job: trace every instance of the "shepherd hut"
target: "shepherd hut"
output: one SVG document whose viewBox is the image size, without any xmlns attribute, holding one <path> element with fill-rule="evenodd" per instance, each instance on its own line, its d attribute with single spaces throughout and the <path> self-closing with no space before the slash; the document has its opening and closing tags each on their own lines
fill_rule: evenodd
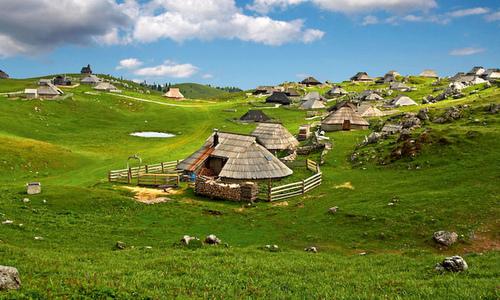
<svg viewBox="0 0 500 300">
<path fill-rule="evenodd" d="M 273 94 L 267 98 L 266 99 L 266 103 L 276 103 L 286 105 L 292 104 L 290 98 L 283 92 L 273 92 Z"/>
<path fill-rule="evenodd" d="M 71 80 L 64 76 L 61 75 L 57 75 L 52 81 L 54 85 L 63 86 L 70 86 L 72 84 Z"/>
<path fill-rule="evenodd" d="M 373 106 L 369 105 L 361 105 L 358 109 L 358 111 L 359 115 L 365 118 L 383 117 L 385 114 L 377 108 Z"/>
<path fill-rule="evenodd" d="M 360 130 L 368 129 L 369 123 L 365 120 L 351 107 L 346 105 L 333 112 L 322 121 L 321 126 L 322 130 L 329 131 L 351 130 L 354 129 L 362 129 Z"/>
<path fill-rule="evenodd" d="M 373 81 L 373 78 L 369 77 L 367 73 L 365 72 L 358 72 L 357 74 L 350 78 L 351 81 L 358 82 L 369 82 Z"/>
<path fill-rule="evenodd" d="M 467 74 L 467 75 L 480 76 L 486 71 L 483 67 L 479 66 L 476 66 L 472 68 Z"/>
<path fill-rule="evenodd" d="M 288 88 L 285 90 L 285 94 L 290 97 L 300 97 L 300 94 L 296 89 L 292 88 Z"/>
<path fill-rule="evenodd" d="M 100 91 L 116 92 L 119 91 L 115 86 L 108 82 L 101 82 L 97 84 L 93 89 Z"/>
<path fill-rule="evenodd" d="M 253 136 L 232 133 L 218 132 L 216 131 L 209 137 L 201 148 L 190 156 L 178 164 L 177 168 L 189 174 L 194 174 L 212 177 L 217 177 L 223 180 L 234 181 L 242 181 L 272 179 L 282 178 L 293 174 L 293 171 L 260 144 L 259 139 Z"/>
<path fill-rule="evenodd" d="M 267 149 L 271 151 L 278 151 L 291 149 L 295 149 L 299 144 L 297 140 L 282 124 L 276 123 L 260 123 L 256 128 L 250 135 L 257 137 L 261 144 Z"/>
<path fill-rule="evenodd" d="M 8 79 L 9 77 L 9 75 L 5 72 L 1 70 L 0 71 L 0 79 Z"/>
<path fill-rule="evenodd" d="M 336 86 L 331 89 L 326 93 L 328 97 L 329 96 L 333 97 L 346 95 L 349 93 L 341 87 L 340 86 Z"/>
<path fill-rule="evenodd" d="M 262 110 L 250 110 L 242 116 L 240 117 L 240 121 L 247 122 L 265 122 L 271 120 L 271 118 L 266 115 Z"/>
<path fill-rule="evenodd" d="M 26 98 L 29 99 L 34 99 L 38 98 L 38 93 L 37 89 L 25 89 L 24 92 Z"/>
<path fill-rule="evenodd" d="M 274 89 L 274 87 L 270 86 L 258 86 L 254 91 L 252 94 L 255 95 L 269 95 L 273 93 Z"/>
<path fill-rule="evenodd" d="M 302 102 L 306 102 L 310 100 L 326 101 L 326 99 L 322 96 L 321 96 L 319 92 L 315 91 L 312 91 L 305 95 L 301 100 Z"/>
<path fill-rule="evenodd" d="M 417 103 L 409 97 L 404 95 L 400 95 L 391 101 L 391 105 L 397 107 L 404 106 L 408 106 L 417 105 Z"/>
<path fill-rule="evenodd" d="M 306 85 L 307 86 L 312 86 L 321 85 L 322 83 L 313 77 L 308 77 L 299 83 Z"/>
<path fill-rule="evenodd" d="M 326 108 L 326 105 L 325 107 L 324 102 L 317 99 L 311 99 L 302 103 L 300 106 L 301 109 L 309 110 L 322 109 Z"/>
<path fill-rule="evenodd" d="M 412 89 L 405 84 L 401 82 L 392 82 L 389 88 L 392 90 L 400 91 L 405 92 L 409 91 Z"/>
<path fill-rule="evenodd" d="M 172 99 L 180 100 L 184 99 L 184 95 L 181 93 L 179 88 L 169 88 L 169 89 L 163 96 L 167 98 Z"/>
<path fill-rule="evenodd" d="M 49 99 L 54 98 L 63 94 L 65 93 L 60 89 L 54 85 L 52 84 L 51 80 L 47 79 L 41 79 L 39 82 L 39 86 L 37 90 L 38 97 Z"/>
<path fill-rule="evenodd" d="M 81 79 L 80 83 L 82 84 L 86 84 L 93 85 L 97 84 L 102 81 L 101 80 L 101 79 L 96 76 L 91 74 L 92 75 L 87 76 L 82 79 Z"/>
<path fill-rule="evenodd" d="M 436 71 L 429 69 L 424 70 L 422 73 L 419 74 L 420 77 L 433 78 L 439 78 L 439 77 L 436 72 Z"/>
</svg>

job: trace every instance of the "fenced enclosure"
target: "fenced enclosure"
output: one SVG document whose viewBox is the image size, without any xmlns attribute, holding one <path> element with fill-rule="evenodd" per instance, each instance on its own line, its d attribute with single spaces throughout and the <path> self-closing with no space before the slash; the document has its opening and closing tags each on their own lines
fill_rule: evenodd
<svg viewBox="0 0 500 300">
<path fill-rule="evenodd" d="M 129 184 L 133 183 L 134 179 L 137 179 L 136 184 L 140 185 L 141 181 L 144 185 L 148 185 L 145 183 L 153 183 L 155 179 L 156 182 L 165 181 L 165 180 L 172 181 L 174 178 L 174 176 L 178 176 L 177 167 L 179 161 L 172 161 L 168 162 L 164 162 L 155 164 L 147 165 L 136 167 L 130 167 L 126 169 L 117 170 L 113 170 L 108 172 L 108 181 L 110 182 L 125 183 Z M 159 174 L 168 175 L 170 176 L 150 176 L 155 174 L 157 175 Z"/>
<path fill-rule="evenodd" d="M 315 174 L 303 180 L 291 183 L 273 187 L 270 180 L 265 190 L 261 190 L 260 197 L 270 202 L 275 201 L 283 200 L 289 198 L 298 196 L 306 193 L 321 185 L 322 181 L 322 172 L 321 172 L 318 164 L 314 161 L 307 159 L 305 163 L 308 170 L 312 171 Z"/>
</svg>

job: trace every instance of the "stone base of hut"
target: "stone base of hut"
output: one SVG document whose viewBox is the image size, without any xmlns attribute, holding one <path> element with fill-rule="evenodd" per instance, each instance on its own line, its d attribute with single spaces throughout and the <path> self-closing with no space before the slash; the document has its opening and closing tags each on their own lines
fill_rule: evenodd
<svg viewBox="0 0 500 300">
<path fill-rule="evenodd" d="M 343 128 L 342 124 L 334 125 L 321 124 L 321 129 L 328 132 L 337 131 L 342 131 L 343 129 Z M 350 124 L 350 130 L 366 130 L 370 127 L 367 126 Z"/>
<path fill-rule="evenodd" d="M 253 202 L 257 199 L 258 191 L 258 185 L 252 182 L 230 183 L 219 182 L 212 178 L 203 176 L 197 176 L 195 184 L 195 194 L 206 196 L 212 198 L 240 202 Z"/>
</svg>

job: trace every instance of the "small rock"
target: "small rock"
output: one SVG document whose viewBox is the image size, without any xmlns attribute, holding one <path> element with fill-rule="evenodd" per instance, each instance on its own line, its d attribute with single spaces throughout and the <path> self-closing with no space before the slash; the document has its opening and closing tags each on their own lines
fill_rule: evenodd
<svg viewBox="0 0 500 300">
<path fill-rule="evenodd" d="M 42 203 L 43 202 L 45 205 L 47 202 L 47 200 L 43 199 Z"/>
<path fill-rule="evenodd" d="M 395 203 L 391 202 L 390 203 L 389 201 L 388 206 L 394 206 Z"/>
<path fill-rule="evenodd" d="M 328 209 L 329 214 L 330 213 L 333 214 L 337 213 L 338 209 L 338 208 L 339 207 L 335 206 Z"/>
<path fill-rule="evenodd" d="M 307 252 L 317 253 L 318 251 L 316 247 L 312 246 L 310 247 L 308 247 L 303 250 Z"/>
<path fill-rule="evenodd" d="M 35 236 L 34 239 L 37 240 L 43 240 L 44 238 L 40 236 Z"/>
<path fill-rule="evenodd" d="M 0 291 L 10 290 L 15 289 L 19 289 L 21 285 L 21 283 L 18 270 L 17 269 L 13 267 L 5 266 L 0 265 Z"/>
<path fill-rule="evenodd" d="M 366 252 L 362 252 L 358 254 L 361 256 L 363 256 L 367 254 Z"/>
<path fill-rule="evenodd" d="M 446 257 L 443 261 L 443 262 L 436 264 L 435 269 L 437 271 L 442 272 L 446 271 L 453 272 L 460 272 L 468 270 L 468 266 L 466 262 L 462 257 L 458 256 L 453 256 L 451 257 Z"/>
<path fill-rule="evenodd" d="M 279 249 L 278 245 L 266 245 L 265 248 L 271 252 L 278 252 L 279 250 Z"/>
<path fill-rule="evenodd" d="M 450 246 L 456 242 L 458 237 L 457 233 L 453 232 L 443 231 L 436 231 L 438 232 L 434 232 L 433 237 L 434 241 L 438 243 L 446 246 Z"/>
<path fill-rule="evenodd" d="M 205 239 L 205 243 L 212 245 L 216 245 L 221 243 L 221 240 L 214 235 L 212 234 L 208 235 Z"/>
<path fill-rule="evenodd" d="M 5 225 L 7 225 L 15 223 L 11 220 L 6 220 L 1 223 Z"/>
<path fill-rule="evenodd" d="M 115 249 L 119 250 L 123 250 L 127 248 L 127 246 L 124 242 L 118 241 L 117 241 L 115 245 Z"/>
<path fill-rule="evenodd" d="M 198 238 L 189 236 L 190 235 L 184 235 L 182 239 L 179 241 L 185 245 L 189 245 L 190 242 L 194 240 L 199 240 Z"/>
<path fill-rule="evenodd" d="M 29 203 L 30 201 L 30 199 L 29 198 L 25 198 L 21 201 L 23 201 L 23 203 Z"/>
</svg>

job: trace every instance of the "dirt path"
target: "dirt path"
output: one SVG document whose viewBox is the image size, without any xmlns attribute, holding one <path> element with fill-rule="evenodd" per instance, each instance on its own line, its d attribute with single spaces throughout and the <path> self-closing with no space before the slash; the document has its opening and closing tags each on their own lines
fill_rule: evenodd
<svg viewBox="0 0 500 300">
<path fill-rule="evenodd" d="M 202 107 L 205 105 L 191 104 L 183 104 L 185 105 L 168 103 L 158 101 L 145 99 L 141 98 L 119 94 L 113 93 L 106 93 L 109 95 L 113 95 L 113 96 L 125 98 L 134 100 L 144 102 L 152 103 L 166 106 L 181 107 L 187 107 L 185 108 L 194 107 Z"/>
</svg>

